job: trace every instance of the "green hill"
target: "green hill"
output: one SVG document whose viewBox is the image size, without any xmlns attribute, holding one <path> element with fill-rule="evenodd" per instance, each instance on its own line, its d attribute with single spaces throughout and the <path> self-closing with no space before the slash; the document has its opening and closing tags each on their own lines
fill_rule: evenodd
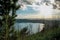
<svg viewBox="0 0 60 40">
<path fill-rule="evenodd" d="M 25 37 L 24 40 L 60 40 L 60 27 L 55 28 L 57 27 L 51 29 L 45 30 L 43 31 L 29 36 Z"/>
</svg>

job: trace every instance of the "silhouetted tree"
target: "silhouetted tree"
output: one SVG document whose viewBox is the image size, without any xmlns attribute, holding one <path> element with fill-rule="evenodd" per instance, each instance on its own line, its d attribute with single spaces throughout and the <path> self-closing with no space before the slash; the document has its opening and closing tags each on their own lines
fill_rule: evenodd
<svg viewBox="0 0 60 40">
<path fill-rule="evenodd" d="M 9 40 L 10 34 L 11 33 L 13 33 L 13 31 L 11 30 L 15 22 L 16 12 L 16 10 L 20 7 L 17 5 L 17 1 L 19 0 L 0 0 L 0 15 L 2 18 L 0 22 L 1 27 L 0 32 L 0 40 Z"/>
<path fill-rule="evenodd" d="M 27 36 L 29 32 L 27 27 L 25 27 L 20 31 L 19 35 L 20 33 L 21 40 L 24 40 L 26 36 Z"/>
</svg>

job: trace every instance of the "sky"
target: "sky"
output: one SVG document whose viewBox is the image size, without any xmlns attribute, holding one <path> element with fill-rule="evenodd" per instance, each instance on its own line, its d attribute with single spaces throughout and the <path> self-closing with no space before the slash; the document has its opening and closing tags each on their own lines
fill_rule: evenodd
<svg viewBox="0 0 60 40">
<path fill-rule="evenodd" d="M 53 5 L 51 4 L 55 4 L 55 0 L 20 0 L 17 2 L 21 5 L 21 9 L 20 7 L 16 12 L 18 16 L 15 18 L 20 19 L 54 19 L 52 18 L 56 19 L 60 18 L 59 14 L 60 16 L 60 10 L 56 9 L 58 8 L 54 9 L 53 10 Z"/>
</svg>

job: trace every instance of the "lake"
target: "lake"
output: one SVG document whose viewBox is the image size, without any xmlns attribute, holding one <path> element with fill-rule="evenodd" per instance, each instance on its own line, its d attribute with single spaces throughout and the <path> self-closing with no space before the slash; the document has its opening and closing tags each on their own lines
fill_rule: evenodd
<svg viewBox="0 0 60 40">
<path fill-rule="evenodd" d="M 28 28 L 28 32 L 29 30 L 31 34 L 39 32 L 43 30 L 44 26 L 44 24 L 42 23 L 15 23 L 15 27 L 18 31 L 18 28 L 20 30 L 24 28 L 25 27 L 26 27 Z"/>
</svg>

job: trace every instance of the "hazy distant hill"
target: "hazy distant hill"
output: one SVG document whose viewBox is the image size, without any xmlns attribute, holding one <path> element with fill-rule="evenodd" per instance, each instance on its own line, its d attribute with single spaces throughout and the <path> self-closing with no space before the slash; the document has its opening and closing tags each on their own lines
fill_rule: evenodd
<svg viewBox="0 0 60 40">
<path fill-rule="evenodd" d="M 37 19 L 16 19 L 16 22 L 21 23 L 21 22 L 25 22 L 28 23 L 26 22 L 36 23 L 40 23 L 49 22 L 53 22 L 57 21 L 60 22 L 60 20 L 49 20 Z"/>
</svg>

